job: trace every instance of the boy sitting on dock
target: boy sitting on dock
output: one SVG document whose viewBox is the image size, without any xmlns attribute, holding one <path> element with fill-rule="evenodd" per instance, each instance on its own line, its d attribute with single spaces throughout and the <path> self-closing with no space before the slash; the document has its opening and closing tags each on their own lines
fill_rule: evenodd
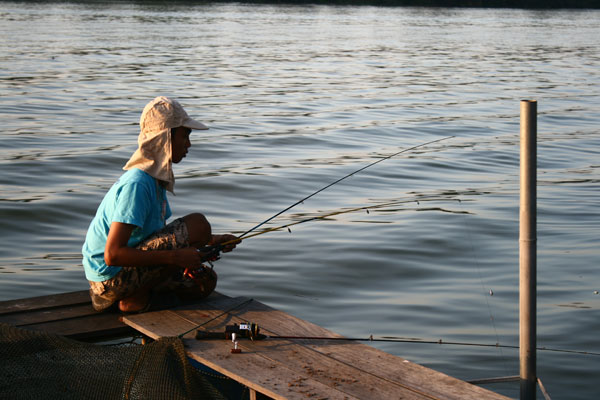
<svg viewBox="0 0 600 400">
<path fill-rule="evenodd" d="M 233 235 L 213 235 L 208 221 L 201 213 L 194 213 L 165 224 L 171 213 L 166 194 L 167 190 L 173 193 L 174 179 L 172 163 L 179 163 L 186 155 L 191 144 L 189 138 L 191 131 L 208 129 L 205 125 L 191 118 L 177 101 L 164 97 L 157 97 L 145 106 L 141 116 L 137 150 L 123 168 L 126 172 L 121 176 L 104 197 L 90 226 L 82 250 L 85 273 L 90 285 L 90 291 L 93 307 L 100 312 L 116 304 L 122 312 L 140 312 L 149 308 L 152 292 L 174 292 L 178 297 L 198 299 L 208 296 L 216 287 L 217 273 L 203 265 L 203 254 L 198 250 L 205 246 L 224 245 L 221 251 L 228 252 L 234 248 L 237 238 Z M 194 280 L 186 278 L 183 271 L 187 268 L 195 271 Z"/>
</svg>

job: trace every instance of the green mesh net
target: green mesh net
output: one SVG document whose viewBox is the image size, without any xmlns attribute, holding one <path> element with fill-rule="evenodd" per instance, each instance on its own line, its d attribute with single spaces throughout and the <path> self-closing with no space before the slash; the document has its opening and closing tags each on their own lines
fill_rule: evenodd
<svg viewBox="0 0 600 400">
<path fill-rule="evenodd" d="M 141 346 L 105 346 L 79 342 L 60 336 L 37 331 L 29 331 L 0 323 L 0 399 L 170 399 L 223 399 L 228 398 L 200 372 L 191 366 L 186 357 L 182 341 L 176 338 L 166 338 Z"/>
</svg>

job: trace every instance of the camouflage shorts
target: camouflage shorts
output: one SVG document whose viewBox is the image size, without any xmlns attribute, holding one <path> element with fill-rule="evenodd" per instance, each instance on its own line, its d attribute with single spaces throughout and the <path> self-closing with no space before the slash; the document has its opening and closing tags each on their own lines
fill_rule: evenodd
<svg viewBox="0 0 600 400">
<path fill-rule="evenodd" d="M 151 289 L 155 291 L 175 291 L 188 292 L 197 290 L 197 284 L 183 276 L 183 270 L 179 269 L 174 270 L 166 279 L 160 277 L 165 274 L 166 266 L 160 265 L 145 267 L 124 267 L 111 279 L 101 282 L 89 281 L 90 287 L 90 294 L 94 308 L 99 311 L 109 308 L 115 303 L 136 293 L 140 288 L 149 287 L 154 282 L 161 282 Z M 178 218 L 141 242 L 136 248 L 149 251 L 156 250 L 170 250 L 189 247 L 188 230 L 183 218 Z M 211 276 L 213 276 L 216 284 L 216 274 L 211 272 Z"/>
</svg>

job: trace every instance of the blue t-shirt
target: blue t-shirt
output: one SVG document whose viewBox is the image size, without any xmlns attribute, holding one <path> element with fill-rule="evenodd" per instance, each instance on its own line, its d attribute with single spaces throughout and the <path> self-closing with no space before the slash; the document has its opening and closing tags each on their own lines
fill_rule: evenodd
<svg viewBox="0 0 600 400">
<path fill-rule="evenodd" d="M 85 273 L 88 280 L 100 282 L 114 277 L 120 270 L 121 266 L 108 266 L 104 260 L 104 252 L 108 234 L 112 222 L 119 222 L 136 226 L 133 231 L 127 245 L 134 248 L 145 238 L 165 226 L 167 219 L 172 215 L 166 195 L 166 189 L 157 183 L 156 179 L 140 169 L 134 168 L 124 173 L 111 188 L 105 196 L 98 209 L 96 215 L 90 224 L 82 250 Z"/>
</svg>

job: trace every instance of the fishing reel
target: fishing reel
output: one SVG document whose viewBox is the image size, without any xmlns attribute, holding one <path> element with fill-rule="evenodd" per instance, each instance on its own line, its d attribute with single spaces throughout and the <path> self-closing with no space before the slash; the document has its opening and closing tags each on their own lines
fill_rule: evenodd
<svg viewBox="0 0 600 400">
<path fill-rule="evenodd" d="M 201 255 L 201 262 L 207 262 L 210 266 L 210 272 L 208 267 L 204 265 L 197 269 L 191 268 L 185 268 L 183 272 L 183 277 L 193 281 L 200 286 L 208 276 L 211 275 L 211 272 L 214 267 L 212 263 L 213 261 L 217 261 L 220 257 L 220 253 L 223 247 L 220 245 L 215 245 L 213 246 L 206 246 L 197 250 Z"/>
<path fill-rule="evenodd" d="M 193 281 L 199 285 L 202 281 L 206 279 L 209 274 L 209 270 L 212 270 L 212 265 L 211 268 L 203 265 L 199 268 L 195 269 L 189 268 L 185 268 L 183 272 L 183 277 Z"/>
<path fill-rule="evenodd" d="M 196 249 L 201 255 L 201 261 L 210 263 L 219 259 L 220 259 L 220 253 L 223 249 L 223 246 L 220 244 L 216 244 L 218 245 L 206 246 Z M 212 268 L 212 263 L 211 266 Z"/>
<path fill-rule="evenodd" d="M 224 339 L 231 340 L 234 338 L 247 338 L 253 340 L 260 340 L 266 338 L 266 336 L 260 333 L 260 329 L 258 325 L 254 323 L 244 322 L 246 323 L 227 325 L 224 332 L 212 332 L 197 330 L 196 335 L 196 339 L 200 340 L 205 339 Z"/>
<path fill-rule="evenodd" d="M 258 325 L 254 323 L 250 323 L 246 322 L 247 323 L 234 324 L 226 326 L 225 333 L 230 336 L 235 333 L 237 337 L 248 338 L 252 340 L 256 339 L 260 339 L 264 338 L 264 335 L 260 334 L 260 329 Z"/>
</svg>

